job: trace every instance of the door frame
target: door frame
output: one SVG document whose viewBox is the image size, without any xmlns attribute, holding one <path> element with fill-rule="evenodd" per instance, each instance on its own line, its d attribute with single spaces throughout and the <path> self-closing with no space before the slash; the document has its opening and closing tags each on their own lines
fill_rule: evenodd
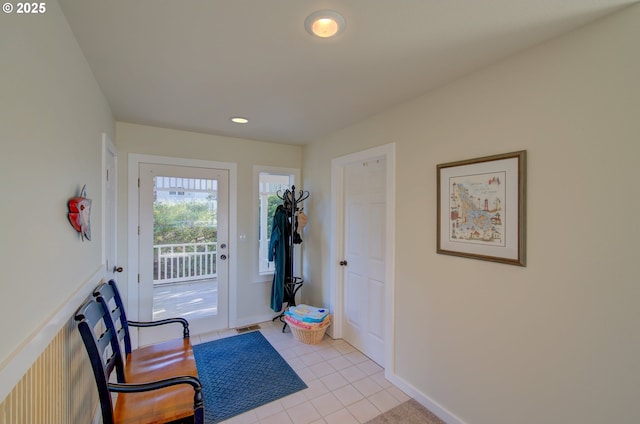
<svg viewBox="0 0 640 424">
<path fill-rule="evenodd" d="M 116 148 L 108 134 L 103 132 L 102 135 L 102 225 L 101 232 L 102 236 L 101 257 L 104 270 L 105 278 L 113 278 L 114 274 L 114 269 L 117 265 L 118 257 L 118 157 Z M 114 189 L 114 198 L 111 212 L 107 210 L 107 188 L 110 184 Z M 111 237 L 113 246 L 113 258 L 117 263 L 108 263 L 109 255 L 108 248 L 107 237 Z M 113 157 L 114 169 L 113 175 L 107 175 L 108 169 L 108 156 Z M 113 229 L 107 222 L 107 218 L 108 214 L 113 214 Z"/>
<path fill-rule="evenodd" d="M 139 203 L 139 192 L 138 188 L 139 168 L 139 163 L 222 169 L 229 171 L 229 215 L 228 219 L 229 235 L 229 274 L 228 283 L 229 287 L 228 294 L 229 328 L 234 328 L 237 320 L 237 199 L 237 163 L 181 158 L 129 153 L 128 158 L 128 231 L 128 253 L 127 292 L 128 296 L 127 309 L 128 319 L 139 320 L 139 298 L 137 281 L 139 272 L 138 249 Z"/>
<path fill-rule="evenodd" d="M 339 265 L 344 256 L 344 244 L 345 240 L 344 223 L 345 217 L 344 210 L 345 206 L 344 197 L 344 178 L 345 168 L 351 164 L 383 157 L 386 159 L 386 201 L 385 262 L 386 266 L 385 279 L 385 319 L 384 330 L 385 344 L 384 361 L 385 375 L 395 374 L 395 314 L 394 310 L 395 278 L 395 143 L 391 143 L 332 159 L 331 200 L 331 232 L 334 242 L 331 248 L 330 257 L 332 281 L 330 295 L 333 303 L 331 308 L 333 315 L 332 338 L 342 338 L 343 312 L 344 300 L 343 296 L 344 282 L 344 268 Z"/>
</svg>

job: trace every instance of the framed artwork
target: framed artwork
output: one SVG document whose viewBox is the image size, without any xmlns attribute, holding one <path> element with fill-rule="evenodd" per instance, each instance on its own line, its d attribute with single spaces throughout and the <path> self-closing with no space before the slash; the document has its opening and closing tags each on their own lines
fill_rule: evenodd
<svg viewBox="0 0 640 424">
<path fill-rule="evenodd" d="M 442 164 L 437 165 L 437 253 L 522 266 L 526 266 L 526 150 Z"/>
</svg>

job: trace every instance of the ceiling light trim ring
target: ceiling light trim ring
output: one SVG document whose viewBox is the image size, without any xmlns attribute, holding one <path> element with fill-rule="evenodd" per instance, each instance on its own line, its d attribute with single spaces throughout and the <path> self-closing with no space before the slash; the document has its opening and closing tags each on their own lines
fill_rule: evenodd
<svg viewBox="0 0 640 424">
<path fill-rule="evenodd" d="M 332 10 L 320 10 L 315 12 L 314 12 L 307 17 L 305 21 L 305 28 L 309 34 L 319 38 L 332 38 L 343 32 L 346 24 L 344 17 L 336 11 Z"/>
</svg>

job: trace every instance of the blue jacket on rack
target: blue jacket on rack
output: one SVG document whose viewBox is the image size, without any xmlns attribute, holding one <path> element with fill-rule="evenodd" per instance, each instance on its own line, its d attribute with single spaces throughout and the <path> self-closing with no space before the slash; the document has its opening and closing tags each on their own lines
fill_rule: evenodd
<svg viewBox="0 0 640 424">
<path fill-rule="evenodd" d="M 274 261 L 275 267 L 272 285 L 271 300 L 271 308 L 276 312 L 281 312 L 284 296 L 285 284 L 286 278 L 291 278 L 289 266 L 290 256 L 290 237 L 291 225 L 288 219 L 286 211 L 282 205 L 277 207 L 272 223 L 272 230 L 269 248 L 268 257 L 269 261 Z"/>
</svg>

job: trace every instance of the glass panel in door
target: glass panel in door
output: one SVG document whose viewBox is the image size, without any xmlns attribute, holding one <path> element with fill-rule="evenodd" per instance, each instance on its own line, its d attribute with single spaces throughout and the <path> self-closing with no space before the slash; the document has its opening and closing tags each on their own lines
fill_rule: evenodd
<svg viewBox="0 0 640 424">
<path fill-rule="evenodd" d="M 153 307 L 153 321 L 177 316 L 193 319 L 217 314 L 217 286 L 216 263 L 217 227 L 217 180 L 163 176 L 155 176 L 154 180 L 153 227 L 153 282 L 154 286 Z"/>
</svg>

